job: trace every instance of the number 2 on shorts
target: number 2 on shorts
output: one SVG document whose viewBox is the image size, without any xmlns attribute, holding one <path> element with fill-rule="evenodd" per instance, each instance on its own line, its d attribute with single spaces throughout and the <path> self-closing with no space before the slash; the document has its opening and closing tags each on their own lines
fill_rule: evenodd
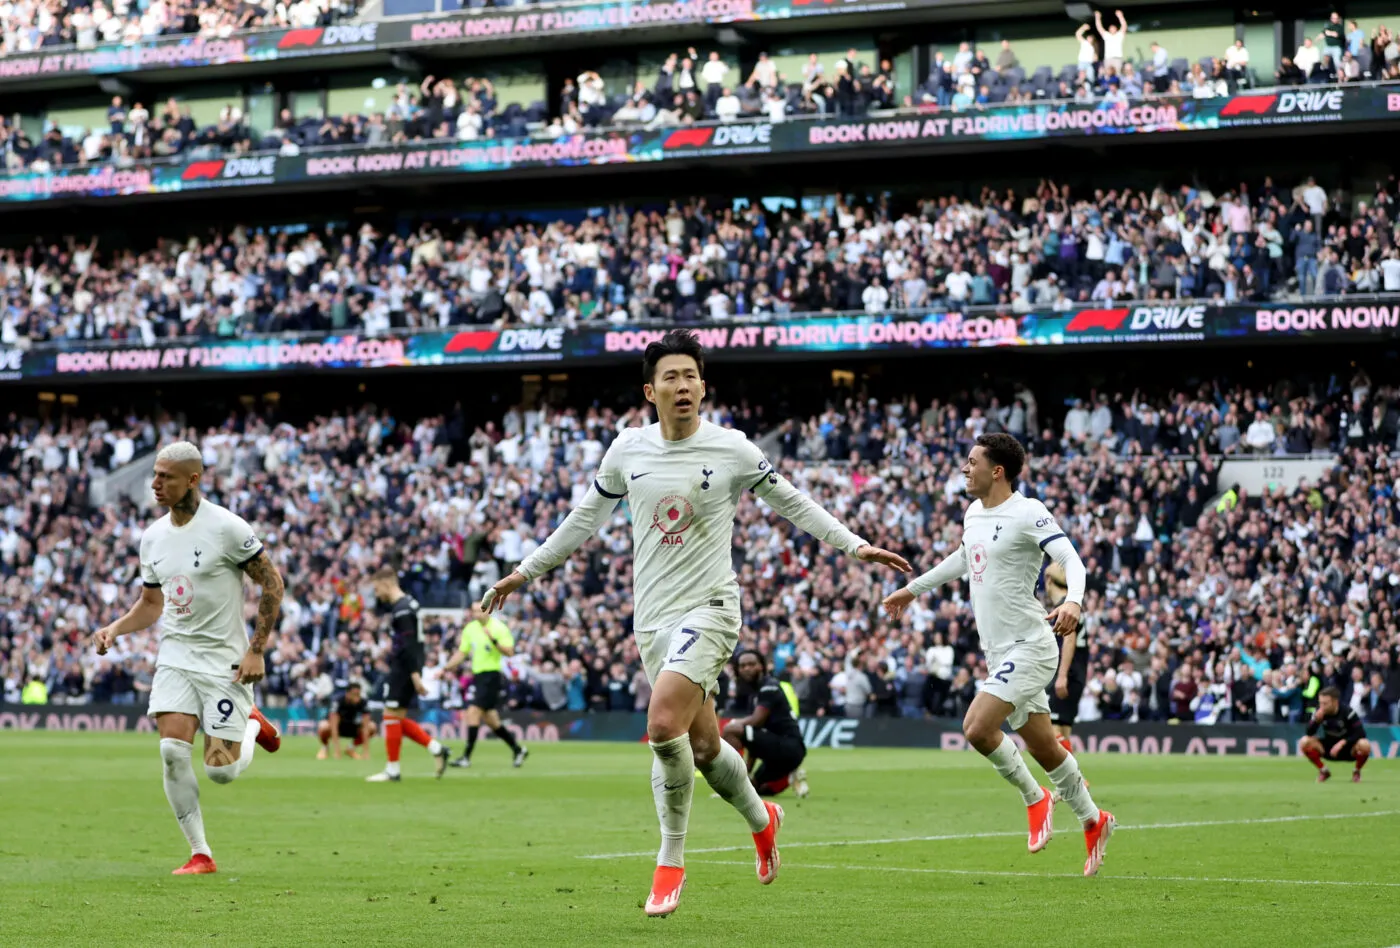
<svg viewBox="0 0 1400 948">
<path fill-rule="evenodd" d="M 1010 684 L 1005 676 L 1014 671 L 1015 667 L 1014 662 L 1006 661 L 1002 665 L 992 676 L 995 680 L 1005 684 Z"/>
</svg>

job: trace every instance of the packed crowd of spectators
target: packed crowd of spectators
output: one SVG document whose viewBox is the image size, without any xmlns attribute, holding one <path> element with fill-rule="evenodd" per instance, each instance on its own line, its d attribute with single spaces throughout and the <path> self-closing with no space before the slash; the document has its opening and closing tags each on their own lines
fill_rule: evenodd
<svg viewBox="0 0 1400 948">
<path fill-rule="evenodd" d="M 270 129 L 254 129 L 238 103 L 225 104 L 214 124 L 198 125 L 188 106 L 172 96 L 153 110 L 143 101 L 114 96 L 107 110 L 106 124 L 76 133 L 51 125 L 36 142 L 21 126 L 0 115 L 0 151 L 8 171 L 44 172 L 66 167 L 84 167 L 111 162 L 123 167 L 149 158 L 197 160 L 252 154 L 297 155 L 304 149 L 353 145 L 376 146 L 435 138 L 462 140 L 527 135 L 529 122 L 541 119 L 543 110 L 526 111 L 516 104 L 499 110 L 494 86 L 489 79 L 469 78 L 460 81 L 428 75 L 416 89 L 403 82 L 397 84 L 385 110 L 367 115 L 295 115 L 291 109 L 282 108 Z"/>
<path fill-rule="evenodd" d="M 277 27 L 312 27 L 329 24 L 356 12 L 353 0 L 173 0 L 151 0 L 137 3 L 130 0 L 0 0 L 0 54 L 24 53 L 51 47 L 75 46 L 83 50 L 111 44 L 131 45 L 165 36 L 199 34 L 208 38 L 225 38 L 240 30 Z"/>
<path fill-rule="evenodd" d="M 1095 391 L 1054 418 L 1029 389 L 953 391 L 931 401 L 839 398 L 814 417 L 781 422 L 772 454 L 793 482 L 873 542 L 905 553 L 922 571 L 956 547 L 962 506 L 960 460 L 978 433 L 1007 430 L 1027 443 L 1033 459 L 1019 486 L 1052 508 L 1088 564 L 1091 676 L 1082 711 L 1084 719 L 1297 720 L 1317 680 L 1342 686 L 1346 700 L 1373 722 L 1394 721 L 1400 685 L 1395 614 L 1400 602 L 1400 461 L 1396 457 L 1400 391 L 1359 374 L 1319 384 L 1099 396 Z M 17 700 L 28 681 L 41 681 L 54 701 L 140 703 L 151 679 L 156 632 L 128 636 L 104 659 L 90 649 L 90 631 L 120 611 L 139 585 L 135 548 L 148 513 L 129 503 L 89 508 L 84 486 L 122 441 L 196 437 L 205 451 L 208 496 L 252 521 L 288 582 L 282 623 L 271 645 L 262 701 L 312 715 L 351 680 L 383 678 L 387 637 L 367 577 L 393 550 L 401 557 L 405 588 L 427 605 L 463 606 L 526 556 L 582 496 L 603 451 L 622 428 L 647 422 L 648 413 L 525 407 L 469 431 L 460 406 L 443 416 L 404 420 L 370 407 L 298 426 L 241 415 L 201 434 L 163 420 L 45 426 L 10 419 L 0 441 L 0 675 L 6 700 Z M 986 677 L 964 588 L 923 600 L 898 627 L 887 624 L 875 606 L 898 581 L 821 547 L 747 498 L 737 515 L 734 563 L 748 602 L 744 637 L 770 655 L 777 673 L 792 680 L 806 715 L 958 715 Z M 648 693 L 631 637 L 630 532 L 626 506 L 561 569 L 534 582 L 507 615 L 518 641 L 508 689 L 511 707 L 583 710 L 644 708 Z M 1240 440 L 1239 419 L 1254 411 L 1283 437 L 1298 427 L 1338 461 L 1322 478 L 1256 497 L 1220 481 L 1219 464 L 1205 452 L 1270 451 L 1262 436 Z M 441 672 L 458 634 L 455 622 L 431 620 L 426 707 L 460 707 L 463 681 Z M 710 419 L 756 434 L 767 426 L 760 410 L 746 405 L 710 409 Z"/>
<path fill-rule="evenodd" d="M 854 47 L 831 60 L 812 52 L 797 75 L 784 75 L 766 52 L 760 52 L 747 76 L 718 50 L 670 55 L 652 81 L 640 77 L 630 91 L 614 89 L 593 69 L 566 79 L 555 103 L 501 104 L 490 78 L 426 76 L 418 85 L 400 81 L 384 110 L 339 114 L 280 112 L 270 128 L 252 128 L 237 101 L 226 104 L 216 122 L 199 128 L 187 107 L 173 97 L 163 105 L 114 98 L 106 125 L 78 130 L 47 125 L 37 141 L 17 125 L 0 117 L 0 150 L 6 170 L 42 172 L 109 162 L 124 165 L 151 159 L 192 160 L 249 153 L 295 155 L 306 149 L 354 146 L 376 147 L 413 141 L 557 137 L 597 127 L 661 127 L 752 118 L 775 122 L 801 117 L 852 116 L 899 108 L 957 111 L 1049 99 L 1116 103 L 1162 95 L 1214 98 L 1259 84 L 1243 40 L 1237 40 L 1218 57 L 1175 58 L 1157 41 L 1140 63 L 1122 54 L 1127 25 L 1119 11 L 1117 22 L 1085 24 L 1077 35 L 1080 59 L 1059 68 L 1043 64 L 1028 74 L 1010 41 L 1003 40 L 993 61 L 986 50 L 964 41 L 951 57 L 936 51 L 928 78 L 912 90 L 901 89 L 891 59 L 881 56 L 868 63 Z M 1279 85 L 1400 79 L 1400 41 L 1383 25 L 1366 34 L 1352 21 L 1338 21 L 1282 59 L 1273 77 Z M 273 9 L 274 21 L 333 18 L 337 11 L 309 2 Z M 204 7 L 204 20 L 257 19 L 256 7 L 244 4 L 236 8 Z M 168 8 L 157 0 L 134 23 L 165 15 Z M 11 5 L 27 15 L 47 7 L 33 3 Z M 90 19 L 94 14 L 84 7 L 63 19 Z M 184 18 L 173 30 L 204 28 Z"/>
<path fill-rule="evenodd" d="M 84 129 L 82 135 L 69 135 L 53 125 L 36 142 L 20 124 L 0 115 L 0 154 L 8 171 L 46 172 L 68 167 L 83 167 L 110 162 L 124 166 L 140 160 L 183 156 L 192 159 L 226 154 L 243 155 L 256 149 L 240 107 L 232 105 L 224 106 L 216 123 L 199 127 L 189 108 L 171 97 L 152 111 L 141 100 L 127 104 L 122 96 L 114 96 L 107 110 L 107 125 Z"/>
<path fill-rule="evenodd" d="M 1274 78 L 1280 85 L 1324 84 L 1374 80 L 1392 80 L 1400 78 L 1400 38 L 1382 23 L 1368 33 L 1354 20 L 1343 21 L 1339 13 L 1333 11 L 1322 29 L 1315 37 L 1304 37 L 1293 56 L 1282 56 Z"/>
<path fill-rule="evenodd" d="M 608 81 L 591 69 L 565 79 L 555 103 L 500 104 L 491 79 L 427 76 L 417 85 L 400 81 L 384 110 L 336 115 L 279 113 L 271 128 L 251 128 L 238 102 L 229 102 L 215 123 L 198 129 L 188 107 L 172 98 L 162 106 L 114 99 L 107 125 L 76 131 L 49 127 L 36 142 L 20 128 L 0 123 L 0 148 L 7 170 L 47 171 L 60 167 L 172 158 L 194 159 L 248 153 L 294 155 L 306 149 L 360 145 L 370 147 L 429 139 L 468 141 L 489 138 L 557 137 L 597 127 L 628 126 L 659 127 L 750 118 L 773 122 L 827 115 L 853 116 L 897 108 L 965 110 L 1046 99 L 1121 102 L 1164 95 L 1214 98 L 1260 84 L 1244 40 L 1236 40 L 1217 57 L 1176 58 L 1158 41 L 1137 61 L 1123 48 L 1129 25 L 1120 10 L 1106 21 L 1100 13 L 1076 33 L 1078 60 L 1060 66 L 1040 65 L 1027 72 L 1010 41 L 1003 40 L 992 59 L 987 50 L 964 41 L 951 56 L 937 50 L 927 78 L 914 89 L 901 89 L 890 58 L 877 56 L 867 63 L 854 47 L 831 59 L 812 52 L 797 75 L 785 75 L 767 52 L 760 52 L 746 75 L 718 49 L 703 55 L 692 47 L 667 58 L 652 81 L 642 76 L 631 90 L 608 89 Z M 5 32 L 7 48 L 28 49 L 37 33 L 56 42 L 94 34 L 91 21 L 98 18 L 127 43 L 155 31 L 226 33 L 234 24 L 328 22 L 342 11 L 324 0 L 261 8 L 250 4 L 179 6 L 156 0 L 140 16 L 109 13 L 101 0 L 66 14 L 54 1 L 0 4 L 0 15 L 43 24 Z M 1283 56 L 1273 76 L 1278 85 L 1400 79 L 1400 40 L 1383 24 L 1368 33 L 1335 15 L 1319 35 L 1305 38 L 1293 56 Z"/>
<path fill-rule="evenodd" d="M 1147 192 L 1103 187 L 1088 194 L 1046 180 L 1029 194 L 984 189 L 976 199 L 943 196 L 903 210 L 844 201 L 817 213 L 716 208 L 699 198 L 646 209 L 616 207 L 576 223 L 493 226 L 428 224 L 409 234 L 381 234 L 371 224 L 294 233 L 244 229 L 109 251 L 94 240 L 35 241 L 21 249 L 0 251 L 0 345 L 107 340 L 153 341 L 174 337 L 229 337 L 286 331 L 350 330 L 378 336 L 392 329 L 478 324 L 501 326 L 676 320 L 684 322 L 825 312 L 998 308 L 1009 313 L 1065 309 L 1117 300 L 1189 299 L 1225 303 L 1400 290 L 1395 224 L 1396 180 L 1392 176 L 1363 201 L 1328 191 L 1311 178 L 1285 185 L 1274 180 L 1215 191 L 1186 185 Z"/>
</svg>

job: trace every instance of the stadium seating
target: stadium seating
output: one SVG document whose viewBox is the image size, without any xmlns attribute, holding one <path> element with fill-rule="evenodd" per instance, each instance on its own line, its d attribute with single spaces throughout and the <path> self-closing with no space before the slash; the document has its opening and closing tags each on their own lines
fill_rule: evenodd
<svg viewBox="0 0 1400 948">
<path fill-rule="evenodd" d="M 923 570 L 957 545 L 961 458 L 978 432 L 1008 429 L 1029 444 L 1033 461 L 1022 486 L 1049 503 L 1089 564 L 1092 673 L 1082 718 L 1237 720 L 1296 716 L 1298 689 L 1310 672 L 1337 683 L 1375 721 L 1394 721 L 1400 688 L 1395 612 L 1400 605 L 1400 544 L 1396 540 L 1400 392 L 1359 375 L 1317 391 L 1277 385 L 1272 395 L 1236 390 L 1102 399 L 1054 418 L 1024 386 L 1003 403 L 980 391 L 957 403 L 834 404 L 818 415 L 781 424 L 773 454 L 793 481 L 877 544 L 903 551 Z M 201 436 L 158 421 L 50 426 L 11 421 L 0 434 L 0 589 L 0 679 L 8 702 L 36 674 L 59 702 L 141 702 L 152 673 L 156 634 L 131 635 L 103 660 L 86 646 L 91 630 L 121 609 L 137 585 L 135 546 L 148 514 L 128 502 L 89 509 L 84 496 L 91 475 L 160 440 L 196 436 L 210 466 L 209 495 L 254 521 L 288 580 L 283 622 L 271 648 L 263 701 L 313 712 L 350 679 L 381 677 L 387 640 L 365 577 L 392 548 L 404 554 L 405 588 L 430 607 L 460 607 L 531 551 L 583 493 L 597 459 L 620 428 L 646 421 L 641 412 L 512 409 L 496 424 L 468 432 L 460 415 L 401 419 L 367 409 L 294 428 L 249 417 Z M 811 714 L 959 714 L 983 676 L 966 599 L 924 600 L 900 629 L 881 622 L 875 606 L 894 580 L 814 545 L 746 500 L 741 508 L 736 563 L 750 603 L 747 636 L 772 656 Z M 513 707 L 631 708 L 647 697 L 631 638 L 627 522 L 621 510 L 613 522 L 564 567 L 533 585 L 514 624 L 520 649 L 511 667 Z M 1337 456 L 1336 468 L 1316 482 L 1259 496 L 1224 495 L 1217 461 L 1196 464 L 1195 453 L 1269 456 L 1303 447 Z M 437 674 L 457 628 L 435 621 L 430 631 L 429 705 L 459 706 L 462 685 Z M 873 679 L 869 707 L 845 708 L 843 686 L 853 674 Z M 719 406 L 709 417 L 754 432 L 754 415 Z"/>
<path fill-rule="evenodd" d="M 197 33 L 207 36 L 226 36 L 235 31 L 279 26 L 308 27 L 323 25 L 354 15 L 356 4 L 351 0 L 299 0 L 291 4 L 259 0 L 233 5 L 200 0 L 196 3 L 155 2 L 144 4 L 124 15 L 127 5 L 97 0 L 91 3 L 62 1 L 54 3 L 5 3 L 1 48 L 5 54 L 68 46 L 89 50 L 100 44 L 129 44 L 165 36 Z"/>
<path fill-rule="evenodd" d="M 1225 303 L 1400 289 L 1383 275 L 1394 253 L 1384 238 L 1394 216 L 1396 182 L 1379 182 L 1380 191 L 1357 205 L 1308 181 L 1266 179 L 1244 192 L 1215 193 L 1188 185 L 1146 193 L 1107 189 L 1101 198 L 1043 182 L 1036 192 L 1013 197 L 985 190 L 979 199 L 930 200 L 889 220 L 876 209 L 839 204 L 831 215 L 796 215 L 783 227 L 784 253 L 770 264 L 761 259 L 778 231 L 779 218 L 755 208 L 735 212 L 690 199 L 661 212 L 614 208 L 601 217 L 478 229 L 473 223 L 425 225 L 408 236 L 379 234 L 368 223 L 298 235 L 237 231 L 214 238 L 171 239 L 152 247 L 109 249 L 90 239 L 39 240 L 24 250 L 3 252 L 1 274 L 12 305 L 0 314 L 0 345 L 106 339 L 149 342 L 174 336 L 231 337 L 293 330 L 383 333 L 391 329 L 466 324 L 533 325 L 598 320 L 622 323 L 668 318 L 684 321 L 787 313 L 998 308 L 1017 313 L 1127 300 L 1184 298 Z M 1324 201 L 1325 213 L 1312 216 L 1309 201 Z M 173 268 L 174 278 L 154 278 L 162 268 Z M 877 277 L 888 292 L 870 289 Z"/>
</svg>

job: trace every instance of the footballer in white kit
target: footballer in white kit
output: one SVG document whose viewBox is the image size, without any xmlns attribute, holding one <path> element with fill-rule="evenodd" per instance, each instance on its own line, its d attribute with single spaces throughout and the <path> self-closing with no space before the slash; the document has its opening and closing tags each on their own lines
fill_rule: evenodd
<svg viewBox="0 0 1400 948">
<path fill-rule="evenodd" d="M 120 635 L 148 628 L 160 619 L 162 635 L 148 708 L 160 734 L 167 797 L 191 846 L 191 859 L 174 874 L 207 874 L 217 870 L 205 838 L 191 750 L 196 731 L 203 730 L 205 771 L 215 783 L 230 783 L 248 767 L 256 745 L 274 753 L 280 745 L 279 733 L 253 705 L 253 684 L 265 677 L 263 650 L 277 618 L 283 593 L 282 580 L 252 528 L 236 514 L 202 497 L 198 486 L 203 470 L 200 449 L 186 441 L 163 448 L 156 459 L 153 488 L 157 502 L 170 511 L 146 529 L 140 543 L 141 600 L 120 619 L 96 633 L 98 654 L 105 654 Z M 243 578 L 246 573 L 262 590 L 255 633 L 250 641 L 243 616 Z"/>
<path fill-rule="evenodd" d="M 1014 743 L 1001 730 L 1005 722 L 1024 739 L 1027 748 L 1084 826 L 1088 855 L 1083 874 L 1095 875 L 1102 863 L 1106 844 L 1116 825 L 1113 815 L 1093 803 L 1074 756 L 1059 743 L 1050 719 L 1046 689 L 1056 676 L 1059 648 L 1056 636 L 1077 633 L 1086 577 L 1085 568 L 1073 546 L 1045 505 L 1013 489 L 1025 463 L 1025 449 L 1010 434 L 998 433 L 979 437 L 963 468 L 968 494 L 975 498 L 964 513 L 962 543 L 952 555 L 883 601 L 890 618 L 898 619 L 915 597 L 954 580 L 966 579 L 980 642 L 986 657 L 987 676 L 964 719 L 964 735 L 1022 795 L 1029 812 L 1031 853 L 1045 848 L 1053 834 L 1053 808 L 1056 797 L 1035 781 Z M 1067 599 L 1047 616 L 1036 594 L 1042 569 L 1051 560 L 1063 569 L 1068 587 Z"/>
<path fill-rule="evenodd" d="M 685 879 L 684 841 L 697 767 L 714 791 L 743 814 L 755 838 L 759 881 L 772 883 L 780 864 L 776 842 L 784 811 L 758 797 L 739 752 L 720 738 L 713 700 L 718 677 L 738 645 L 742 621 L 740 589 L 732 567 L 733 522 L 742 495 L 750 491 L 808 534 L 863 560 L 910 570 L 901 556 L 868 545 L 780 475 L 743 433 L 706 422 L 697 414 L 704 398 L 703 351 L 690 332 L 677 329 L 647 348 L 644 358 L 644 394 L 657 408 L 658 423 L 622 431 L 603 456 L 591 491 L 544 543 L 486 595 L 483 605 L 492 610 L 519 587 L 558 565 L 608 522 L 619 502 L 626 498 L 631 518 L 634 553 L 635 636 L 653 692 L 648 711 L 648 734 L 654 754 L 652 784 L 663 840 L 645 912 L 656 917 L 675 911 Z"/>
</svg>

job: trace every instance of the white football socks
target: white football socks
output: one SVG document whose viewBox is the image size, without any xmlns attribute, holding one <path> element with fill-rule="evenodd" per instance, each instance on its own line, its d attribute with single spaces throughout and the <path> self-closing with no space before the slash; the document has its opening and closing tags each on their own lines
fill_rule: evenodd
<svg viewBox="0 0 1400 948">
<path fill-rule="evenodd" d="M 654 755 L 652 774 L 652 790 L 659 820 L 662 840 L 657 860 L 659 866 L 684 867 L 684 845 L 693 795 L 695 764 L 689 734 L 683 734 L 668 741 L 650 744 Z"/>
<path fill-rule="evenodd" d="M 205 838 L 205 833 L 199 801 L 199 787 L 192 763 L 192 744 L 172 738 L 163 738 L 160 742 L 160 751 L 163 763 L 163 778 L 165 793 L 180 826 L 191 848 L 191 853 L 213 856 Z"/>
<path fill-rule="evenodd" d="M 1044 792 L 1030 772 L 1014 742 L 1002 733 L 1002 740 L 995 750 L 986 756 L 1000 775 L 1019 790 L 1026 805 L 1033 805 L 1043 798 Z"/>
<path fill-rule="evenodd" d="M 754 833 L 762 832 L 769 824 L 769 815 L 764 802 L 751 783 L 742 757 L 728 742 L 720 740 L 720 754 L 707 764 L 700 764 L 699 770 L 713 790 L 743 816 Z"/>
<path fill-rule="evenodd" d="M 443 745 L 437 740 L 433 738 L 427 746 L 427 749 L 430 755 L 437 756 L 441 754 L 443 747 Z"/>
<path fill-rule="evenodd" d="M 1054 770 L 1048 772 L 1048 776 L 1058 791 L 1061 799 L 1069 803 L 1076 817 L 1083 823 L 1089 823 L 1098 819 L 1099 811 L 1085 785 L 1075 757 L 1070 753 L 1061 765 Z"/>
<path fill-rule="evenodd" d="M 257 746 L 256 740 L 260 733 L 261 727 L 259 722 L 250 716 L 245 729 L 245 734 L 240 746 L 240 758 L 237 764 L 237 773 L 241 775 L 250 764 Z"/>
</svg>

